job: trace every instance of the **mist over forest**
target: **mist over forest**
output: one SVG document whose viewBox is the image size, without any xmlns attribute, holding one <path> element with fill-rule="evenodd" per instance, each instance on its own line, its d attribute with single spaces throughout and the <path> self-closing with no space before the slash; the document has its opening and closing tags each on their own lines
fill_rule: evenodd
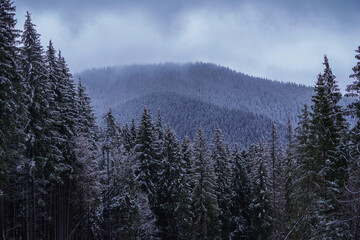
<svg viewBox="0 0 360 240">
<path fill-rule="evenodd" d="M 314 78 L 312 87 L 301 84 L 275 81 L 242 73 L 220 65 L 204 62 L 123 65 L 85 70 L 73 75 L 63 53 L 51 39 L 45 46 L 30 13 L 26 13 L 23 27 L 18 29 L 15 3 L 9 0 L 0 0 L 0 240 L 7 240 L 98 240 L 164 239 L 187 240 L 238 239 L 256 240 L 273 239 L 343 239 L 356 240 L 360 237 L 360 46 L 354 48 L 349 84 L 341 91 L 331 57 L 323 55 L 321 72 Z"/>
</svg>

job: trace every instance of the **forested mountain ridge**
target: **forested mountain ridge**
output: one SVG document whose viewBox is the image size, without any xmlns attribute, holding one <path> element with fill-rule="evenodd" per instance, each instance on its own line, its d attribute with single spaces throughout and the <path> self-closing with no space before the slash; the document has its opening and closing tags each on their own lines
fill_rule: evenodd
<svg viewBox="0 0 360 240">
<path fill-rule="evenodd" d="M 241 148 L 249 146 L 251 143 L 256 142 L 262 137 L 268 135 L 272 120 L 265 115 L 255 114 L 247 110 L 229 109 L 217 106 L 217 105 L 186 97 L 173 93 L 159 92 L 161 93 L 154 93 L 136 98 L 122 104 L 112 109 L 114 117 L 122 124 L 129 123 L 133 117 L 136 121 L 141 116 L 144 106 L 151 110 L 152 119 L 156 119 L 158 112 L 160 108 L 164 124 L 169 124 L 175 132 L 181 138 L 186 136 L 193 138 L 198 127 L 201 126 L 209 139 L 212 135 L 214 130 L 217 125 L 222 126 L 225 140 L 230 143 L 237 143 Z M 285 127 L 279 123 L 278 127 L 280 131 L 284 131 Z"/>
<path fill-rule="evenodd" d="M 309 103 L 313 92 L 313 88 L 291 83 L 284 83 L 251 76 L 231 70 L 231 69 L 213 64 L 197 62 L 197 63 L 178 64 L 174 63 L 138 65 L 121 66 L 87 70 L 75 75 L 76 77 L 80 77 L 87 88 L 93 102 L 96 112 L 100 116 L 110 108 L 114 108 L 130 100 L 146 95 L 163 92 L 168 93 L 172 92 L 193 99 L 200 100 L 206 103 L 210 103 L 226 109 L 245 110 L 255 114 L 264 115 L 275 121 L 285 124 L 289 116 L 292 122 L 296 122 L 297 117 L 300 113 L 300 109 L 305 103 Z"/>
<path fill-rule="evenodd" d="M 98 128 L 91 104 L 91 99 L 81 81 L 76 86 L 63 56 L 50 41 L 45 50 L 40 43 L 40 38 L 31 19 L 31 15 L 27 12 L 23 32 L 16 30 L 15 8 L 10 0 L 0 0 L 0 228 L 0 239 L 9 240 L 92 240 L 107 239 L 111 240 L 164 239 L 182 240 L 227 239 L 284 239 L 301 240 L 335 239 L 360 240 L 360 151 L 360 45 L 356 51 L 351 84 L 347 86 L 345 96 L 353 98 L 353 102 L 346 106 L 339 104 L 343 97 L 331 68 L 328 58 L 324 56 L 324 70 L 317 77 L 310 105 L 303 106 L 296 127 L 288 120 L 285 138 L 280 135 L 278 125 L 273 120 L 269 127 L 269 134 L 240 152 L 238 146 L 224 141 L 222 121 L 215 128 L 211 137 L 207 137 L 202 127 L 198 128 L 194 137 L 179 139 L 159 112 L 155 119 L 148 108 L 143 108 L 139 122 L 121 124 L 116 120 L 111 109 L 101 116 L 102 125 Z M 172 93 L 145 95 L 128 102 L 126 106 L 145 100 L 166 101 L 176 110 L 176 103 L 187 103 L 202 118 L 207 118 L 202 111 L 218 111 L 231 119 L 231 111 L 213 110 L 214 105 Z M 245 115 L 247 119 L 263 120 L 266 126 L 268 120 L 242 110 L 239 115 Z M 350 114 L 355 120 L 351 126 L 345 117 Z M 254 126 L 248 122 L 244 122 L 245 128 Z"/>
</svg>

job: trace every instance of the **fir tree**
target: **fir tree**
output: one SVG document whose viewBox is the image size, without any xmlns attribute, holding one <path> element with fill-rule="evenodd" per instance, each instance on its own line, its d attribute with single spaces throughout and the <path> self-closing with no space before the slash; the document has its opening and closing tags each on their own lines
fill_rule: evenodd
<svg viewBox="0 0 360 240">
<path fill-rule="evenodd" d="M 230 210 L 230 204 L 229 206 L 231 196 L 230 183 L 231 170 L 230 167 L 229 158 L 226 147 L 224 142 L 222 133 L 219 127 L 217 126 L 214 133 L 213 140 L 212 160 L 214 164 L 215 173 L 216 179 L 216 188 L 217 198 L 220 210 L 219 219 L 221 223 L 221 239 L 228 239 L 230 235 L 230 219 L 231 215 Z"/>
<path fill-rule="evenodd" d="M 194 221 L 194 239 L 220 239 L 220 234 L 219 209 L 216 192 L 216 181 L 214 167 L 211 161 L 210 155 L 207 142 L 202 129 L 199 127 L 194 142 L 193 156 L 194 158 L 194 177 L 195 185 L 193 197 Z"/>
<path fill-rule="evenodd" d="M 156 150 L 155 141 L 156 141 L 153 130 L 153 124 L 151 118 L 150 112 L 145 107 L 138 127 L 135 150 L 138 168 L 136 172 L 137 178 L 139 182 L 141 189 L 148 195 L 150 204 L 153 210 L 157 210 L 159 206 L 156 205 L 157 193 L 158 175 L 160 171 L 160 159 L 158 159 L 159 153 L 157 148 Z"/>
<path fill-rule="evenodd" d="M 158 198 L 160 209 L 158 216 L 159 222 L 162 229 L 161 236 L 162 234 L 162 239 L 186 239 L 189 235 L 189 229 L 191 221 L 190 216 L 191 205 L 190 192 L 190 186 L 186 181 L 185 168 L 182 163 L 180 152 L 180 146 L 173 132 L 171 131 L 169 126 L 166 126 L 164 133 L 164 148 L 162 166 L 163 170 L 160 175 L 159 184 L 159 189 Z"/>
<path fill-rule="evenodd" d="M 11 237 L 16 238 L 21 237 L 16 234 L 17 226 L 16 216 L 12 212 L 15 207 L 15 199 L 17 199 L 18 189 L 14 185 L 18 177 L 17 167 L 23 165 L 24 159 L 24 134 L 23 130 L 26 123 L 27 113 L 25 104 L 28 98 L 26 95 L 24 80 L 19 69 L 18 44 L 19 31 L 15 27 L 16 23 L 15 14 L 15 7 L 11 1 L 7 0 L 0 0 L 0 7 L 0 90 L 0 170 L 0 234 L 5 238 Z"/>
<path fill-rule="evenodd" d="M 91 100 L 89 96 L 87 95 L 85 85 L 84 87 L 80 78 L 79 78 L 77 91 L 78 113 L 78 123 L 79 131 L 81 131 L 88 139 L 92 140 L 92 144 L 95 149 L 96 147 L 95 141 L 96 137 L 96 135 L 97 129 L 96 131 L 95 117 L 93 113 L 93 110 L 91 106 Z"/>
<path fill-rule="evenodd" d="M 250 239 L 251 235 L 251 216 L 250 212 L 251 194 L 250 181 L 248 177 L 245 169 L 243 165 L 243 160 L 238 151 L 237 145 L 235 145 L 234 149 L 231 155 L 232 159 L 232 167 L 231 190 L 232 191 L 230 205 L 231 219 L 230 232 L 231 230 L 230 239 Z"/>
<path fill-rule="evenodd" d="M 295 204 L 293 200 L 294 184 L 294 176 L 296 163 L 295 160 L 295 146 L 293 132 L 293 130 L 290 119 L 289 117 L 287 124 L 286 137 L 286 146 L 284 159 L 283 164 L 284 162 L 284 183 L 285 181 L 284 188 L 285 192 L 284 196 L 285 204 L 285 218 L 287 233 L 292 226 L 292 220 L 294 217 L 295 210 L 294 207 Z"/>
<path fill-rule="evenodd" d="M 272 122 L 271 129 L 269 145 L 270 161 L 269 171 L 270 179 L 269 185 L 272 192 L 271 195 L 271 209 L 272 217 L 273 221 L 272 226 L 273 227 L 272 232 L 271 239 L 276 239 L 283 238 L 284 230 L 283 226 L 284 216 L 283 212 L 284 198 L 284 190 L 283 181 L 284 183 L 283 175 L 282 156 L 281 148 L 276 126 L 274 122 Z"/>
<path fill-rule="evenodd" d="M 267 149 L 262 139 L 256 150 L 255 154 L 255 159 L 253 159 L 255 166 L 253 180 L 253 197 L 250 209 L 251 209 L 252 219 L 252 231 L 256 239 L 268 239 L 271 234 L 272 215 L 271 210 L 271 192 L 268 173 L 266 166 L 266 162 L 268 157 Z"/>
<path fill-rule="evenodd" d="M 325 55 L 324 60 L 325 69 L 323 74 L 318 76 L 318 80 L 315 89 L 315 94 L 313 97 L 311 128 L 314 163 L 314 171 L 319 174 L 318 182 L 321 186 L 319 198 L 320 198 L 320 210 L 319 212 L 320 226 L 316 234 L 325 238 L 338 237 L 344 237 L 344 226 L 340 226 L 339 220 L 341 213 L 339 202 L 343 189 L 343 185 L 346 179 L 347 171 L 347 165 L 346 160 L 342 155 L 339 148 L 342 143 L 342 137 L 346 132 L 346 126 L 341 107 L 338 104 L 341 98 L 341 94 L 336 82 L 335 78 L 329 65 L 327 57 Z"/>
<path fill-rule="evenodd" d="M 349 171 L 348 190 L 349 200 L 350 204 L 348 205 L 349 213 L 348 219 L 350 219 L 350 231 L 352 239 L 356 239 L 360 237 L 360 227 L 359 229 L 360 219 L 358 213 L 360 210 L 360 153 L 359 151 L 360 147 L 360 45 L 356 51 L 357 55 L 355 56 L 357 63 L 352 69 L 354 73 L 349 76 L 354 79 L 353 83 L 347 86 L 346 90 L 347 92 L 345 96 L 350 97 L 354 100 L 348 107 L 349 111 L 351 115 L 356 120 L 355 126 L 351 129 L 349 137 L 350 137 L 349 150 Z"/>
</svg>

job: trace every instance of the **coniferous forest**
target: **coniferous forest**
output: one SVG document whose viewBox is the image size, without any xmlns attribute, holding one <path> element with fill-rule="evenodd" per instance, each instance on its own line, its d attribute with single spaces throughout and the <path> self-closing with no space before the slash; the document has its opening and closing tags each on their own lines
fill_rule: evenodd
<svg viewBox="0 0 360 240">
<path fill-rule="evenodd" d="M 304 105 L 295 125 L 289 118 L 285 134 L 280 134 L 276 121 L 269 125 L 269 133 L 246 148 L 241 149 L 235 144 L 225 142 L 221 124 L 216 126 L 210 139 L 199 126 L 192 139 L 186 136 L 180 140 L 169 125 L 164 123 L 160 110 L 154 120 L 150 112 L 157 110 L 144 108 L 140 121 L 120 125 L 110 110 L 103 115 L 99 125 L 93 112 L 91 101 L 81 81 L 75 83 L 64 58 L 51 42 L 44 48 L 40 42 L 40 36 L 28 12 L 23 30 L 16 30 L 15 7 L 10 0 L 0 0 L 0 239 L 56 240 L 77 239 L 81 240 L 102 239 L 332 239 L 360 239 L 360 45 L 356 51 L 352 77 L 353 83 L 347 86 L 345 96 L 352 98 L 351 103 L 345 107 L 339 103 L 343 97 L 326 55 L 323 61 L 323 71 L 317 77 L 310 105 Z"/>
</svg>

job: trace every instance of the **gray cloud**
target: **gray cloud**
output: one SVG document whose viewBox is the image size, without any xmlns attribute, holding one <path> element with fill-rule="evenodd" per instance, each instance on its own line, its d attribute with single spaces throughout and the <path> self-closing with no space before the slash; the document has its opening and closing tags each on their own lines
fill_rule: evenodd
<svg viewBox="0 0 360 240">
<path fill-rule="evenodd" d="M 353 50 L 359 45 L 360 29 L 356 26 L 360 19 L 360 1 L 302 1 L 298 3 L 283 0 L 271 1 L 219 1 L 215 0 L 199 1 L 171 1 L 159 0 L 115 1 L 111 0 L 95 1 L 80 0 L 75 2 L 67 0 L 61 1 L 38 0 L 25 2 L 17 1 L 19 25 L 23 24 L 23 16 L 26 10 L 32 12 L 34 21 L 45 45 L 52 38 L 56 47 L 61 49 L 73 71 L 80 71 L 87 68 L 111 65 L 138 63 L 205 61 L 223 65 L 253 75 L 284 81 L 291 81 L 311 85 L 316 81 L 316 76 L 322 69 L 323 54 L 328 54 L 330 62 L 342 88 L 351 81 L 347 78 L 355 62 Z"/>
</svg>

